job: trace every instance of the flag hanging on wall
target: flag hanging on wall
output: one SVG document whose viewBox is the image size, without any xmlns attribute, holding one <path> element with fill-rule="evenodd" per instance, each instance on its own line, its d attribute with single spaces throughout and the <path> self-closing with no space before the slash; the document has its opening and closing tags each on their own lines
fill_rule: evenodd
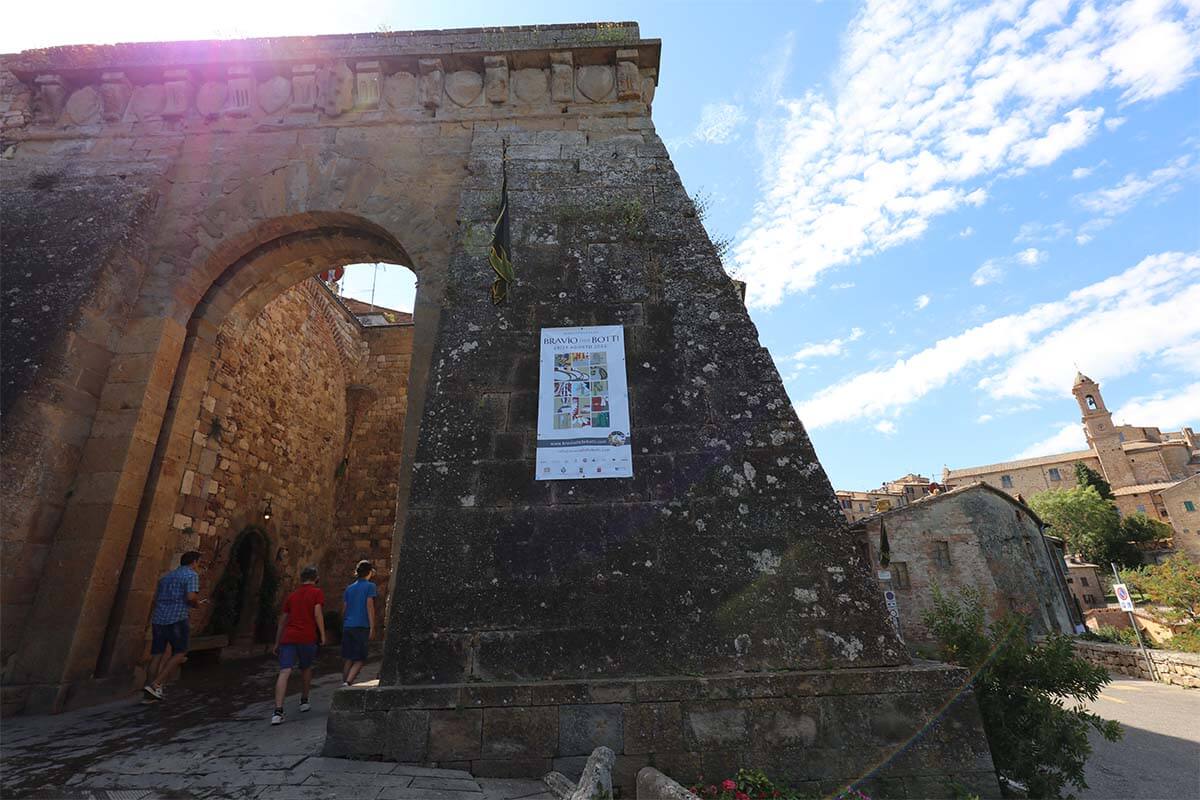
<svg viewBox="0 0 1200 800">
<path fill-rule="evenodd" d="M 511 242 L 509 204 L 507 194 L 506 152 L 502 159 L 503 178 L 501 196 L 501 208 L 493 229 L 492 241 L 488 258 L 489 263 L 496 276 L 490 291 L 491 300 L 494 305 L 501 305 L 507 297 L 509 288 L 515 281 L 515 274 L 511 258 Z"/>
</svg>

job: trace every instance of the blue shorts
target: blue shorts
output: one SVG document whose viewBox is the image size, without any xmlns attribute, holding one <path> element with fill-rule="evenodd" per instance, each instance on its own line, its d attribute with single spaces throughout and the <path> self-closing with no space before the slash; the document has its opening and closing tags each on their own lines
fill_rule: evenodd
<svg viewBox="0 0 1200 800">
<path fill-rule="evenodd" d="M 152 636 L 151 655 L 159 655 L 165 652 L 166 645 L 170 645 L 174 655 L 186 654 L 188 650 L 190 627 L 189 620 L 185 619 L 174 623 L 164 624 L 152 624 Z"/>
<path fill-rule="evenodd" d="M 310 669 L 317 651 L 317 644 L 313 644 L 280 644 L 278 653 L 280 669 L 291 669 L 298 666 L 302 669 Z"/>
<path fill-rule="evenodd" d="M 361 627 L 342 628 L 341 637 L 341 654 L 343 658 L 352 662 L 366 662 L 368 654 L 369 628 Z"/>
</svg>

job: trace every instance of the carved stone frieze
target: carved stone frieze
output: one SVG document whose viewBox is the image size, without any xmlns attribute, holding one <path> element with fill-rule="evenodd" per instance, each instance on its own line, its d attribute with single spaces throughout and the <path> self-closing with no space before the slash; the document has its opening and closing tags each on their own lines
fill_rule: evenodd
<svg viewBox="0 0 1200 800">
<path fill-rule="evenodd" d="M 276 113 L 286 106 L 291 96 L 291 82 L 282 76 L 277 75 L 259 84 L 257 92 L 257 97 L 260 108 L 266 113 L 271 114 Z"/>
<path fill-rule="evenodd" d="M 336 64 L 318 71 L 318 104 L 323 112 L 330 116 L 337 116 L 353 108 L 353 97 L 354 75 L 351 69 L 342 61 Z"/>
<path fill-rule="evenodd" d="M 487 101 L 494 104 L 508 103 L 510 75 L 507 56 L 488 56 L 484 58 L 485 74 L 485 89 Z"/>
<path fill-rule="evenodd" d="M 205 81 L 196 92 L 196 109 L 204 118 L 212 119 L 220 116 L 226 105 L 228 90 L 227 84 L 223 81 Z"/>
<path fill-rule="evenodd" d="M 483 88 L 483 76 L 473 71 L 462 70 L 450 73 L 445 76 L 445 93 L 457 106 L 466 107 L 473 105 L 480 98 Z"/>
<path fill-rule="evenodd" d="M 231 66 L 228 71 L 228 94 L 225 112 L 228 116 L 237 117 L 246 117 L 252 113 L 255 103 L 255 91 L 257 87 L 257 82 L 250 68 L 243 66 Z"/>
<path fill-rule="evenodd" d="M 192 104 L 194 89 L 191 72 L 185 69 L 172 69 L 164 71 L 164 90 L 165 102 L 160 115 L 165 118 L 174 119 L 184 117 L 189 111 Z"/>
<path fill-rule="evenodd" d="M 441 59 L 419 59 L 418 65 L 421 74 L 418 89 L 419 101 L 422 106 L 429 109 L 435 109 L 441 106 L 445 80 L 445 76 Z"/>
<path fill-rule="evenodd" d="M 57 122 L 63 111 L 66 100 L 66 90 L 61 76 L 52 74 L 38 76 L 35 80 L 35 120 L 40 123 L 53 124 Z"/>
<path fill-rule="evenodd" d="M 132 113 L 139 122 L 160 118 L 165 107 L 166 97 L 165 87 L 161 84 L 150 84 L 136 87 L 131 95 L 130 105 Z"/>
<path fill-rule="evenodd" d="M 130 82 L 123 71 L 113 71 L 102 73 L 99 92 L 102 106 L 102 116 L 105 121 L 113 122 L 122 119 L 131 99 L 133 90 Z"/>
<path fill-rule="evenodd" d="M 641 79 L 638 68 L 639 52 L 635 49 L 617 50 L 616 57 L 616 84 L 618 100 L 636 100 L 642 95 Z"/>
<path fill-rule="evenodd" d="M 514 71 L 511 78 L 513 91 L 518 101 L 523 103 L 534 104 L 545 101 L 549 93 L 549 76 L 547 71 L 543 69 L 529 68 Z"/>
<path fill-rule="evenodd" d="M 95 121 L 99 118 L 101 107 L 99 92 L 94 88 L 89 86 L 78 90 L 71 95 L 66 104 L 65 108 L 67 118 L 75 124 L 82 125 Z"/>
<path fill-rule="evenodd" d="M 294 111 L 310 111 L 315 108 L 317 100 L 317 69 L 315 64 L 306 64 L 292 66 L 291 93 L 291 102 L 290 109 Z"/>
<path fill-rule="evenodd" d="M 552 100 L 556 102 L 573 102 L 575 98 L 575 78 L 573 62 L 573 54 L 569 51 L 550 53 L 551 68 L 550 88 Z"/>
<path fill-rule="evenodd" d="M 406 109 L 415 107 L 417 103 L 417 77 L 409 72 L 398 72 L 387 77 L 384 82 L 384 95 L 388 106 L 394 109 Z"/>
<path fill-rule="evenodd" d="M 576 85 L 579 91 L 585 98 L 594 102 L 602 102 L 608 99 L 615 87 L 614 71 L 613 67 L 602 65 L 590 65 L 579 67 L 576 71 Z"/>
<path fill-rule="evenodd" d="M 376 61 L 356 62 L 355 69 L 355 85 L 356 89 L 355 108 L 368 110 L 379 108 L 382 93 L 381 88 L 382 78 L 380 62 Z"/>
<path fill-rule="evenodd" d="M 648 106 L 652 104 L 657 83 L 657 68 L 644 68 L 640 70 L 642 85 L 642 99 Z"/>
</svg>

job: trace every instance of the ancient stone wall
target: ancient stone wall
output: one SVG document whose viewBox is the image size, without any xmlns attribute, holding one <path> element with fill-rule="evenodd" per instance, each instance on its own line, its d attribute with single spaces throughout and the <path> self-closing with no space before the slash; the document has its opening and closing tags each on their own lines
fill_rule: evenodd
<svg viewBox="0 0 1200 800">
<path fill-rule="evenodd" d="M 1076 640 L 1074 646 L 1076 653 L 1093 663 L 1103 667 L 1112 673 L 1150 680 L 1152 676 L 1140 648 L 1105 643 Z M 1200 688 L 1200 654 L 1160 650 L 1148 650 L 1159 680 L 1165 683 L 1191 688 Z"/>
<path fill-rule="evenodd" d="M 364 328 L 362 334 L 368 354 L 359 371 L 358 381 L 347 389 L 347 439 L 344 461 L 336 483 L 335 526 L 337 541 L 330 567 L 323 569 L 326 586 L 338 587 L 352 579 L 354 564 L 361 559 L 370 559 L 376 568 L 375 580 L 385 600 L 392 562 L 391 546 L 396 516 L 414 328 L 409 324 Z M 330 609 L 341 608 L 341 596 L 328 596 Z"/>
</svg>

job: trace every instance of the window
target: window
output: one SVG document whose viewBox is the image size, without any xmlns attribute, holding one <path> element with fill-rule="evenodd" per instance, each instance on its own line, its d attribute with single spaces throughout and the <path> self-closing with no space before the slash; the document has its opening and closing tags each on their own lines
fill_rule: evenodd
<svg viewBox="0 0 1200 800">
<path fill-rule="evenodd" d="M 1012 488 L 1013 484 L 1011 475 L 1002 475 L 1001 478 L 1001 483 L 1003 488 Z"/>
<path fill-rule="evenodd" d="M 1095 604 L 1095 599 L 1093 595 L 1089 594 L 1084 594 L 1083 596 L 1085 603 L 1091 604 Z"/>
<path fill-rule="evenodd" d="M 1189 512 L 1193 512 L 1196 510 L 1195 505 L 1192 501 L 1186 499 L 1183 503 L 1185 510 Z"/>
<path fill-rule="evenodd" d="M 937 565 L 944 568 L 950 566 L 950 554 L 948 541 L 934 541 L 934 554 Z"/>
<path fill-rule="evenodd" d="M 848 510 L 852 509 L 852 501 L 847 499 L 841 499 L 841 507 Z"/>
<path fill-rule="evenodd" d="M 1087 395 L 1085 399 L 1086 405 L 1089 410 L 1097 410 L 1097 405 L 1095 400 L 1092 395 Z"/>
<path fill-rule="evenodd" d="M 1089 582 L 1087 577 L 1081 577 L 1080 580 L 1082 585 L 1085 586 L 1089 586 Z"/>
<path fill-rule="evenodd" d="M 910 588 L 909 575 L 906 562 L 892 562 L 889 567 L 892 573 L 893 585 L 898 589 L 906 589 Z"/>
<path fill-rule="evenodd" d="M 862 512 L 866 511 L 865 504 L 860 502 L 858 505 L 858 511 Z"/>
<path fill-rule="evenodd" d="M 1061 481 L 1061 476 L 1058 468 L 1050 468 L 1048 471 L 1049 480 L 1054 481 Z"/>
<path fill-rule="evenodd" d="M 1067 578 L 1067 583 L 1069 584 L 1073 584 L 1074 582 L 1074 578 L 1070 577 Z"/>
<path fill-rule="evenodd" d="M 1124 432 L 1118 432 L 1119 443 L 1120 441 L 1122 444 L 1125 440 L 1125 436 Z"/>
<path fill-rule="evenodd" d="M 1146 508 L 1144 504 L 1138 504 L 1136 507 L 1136 511 L 1144 514 L 1146 510 Z"/>
</svg>

